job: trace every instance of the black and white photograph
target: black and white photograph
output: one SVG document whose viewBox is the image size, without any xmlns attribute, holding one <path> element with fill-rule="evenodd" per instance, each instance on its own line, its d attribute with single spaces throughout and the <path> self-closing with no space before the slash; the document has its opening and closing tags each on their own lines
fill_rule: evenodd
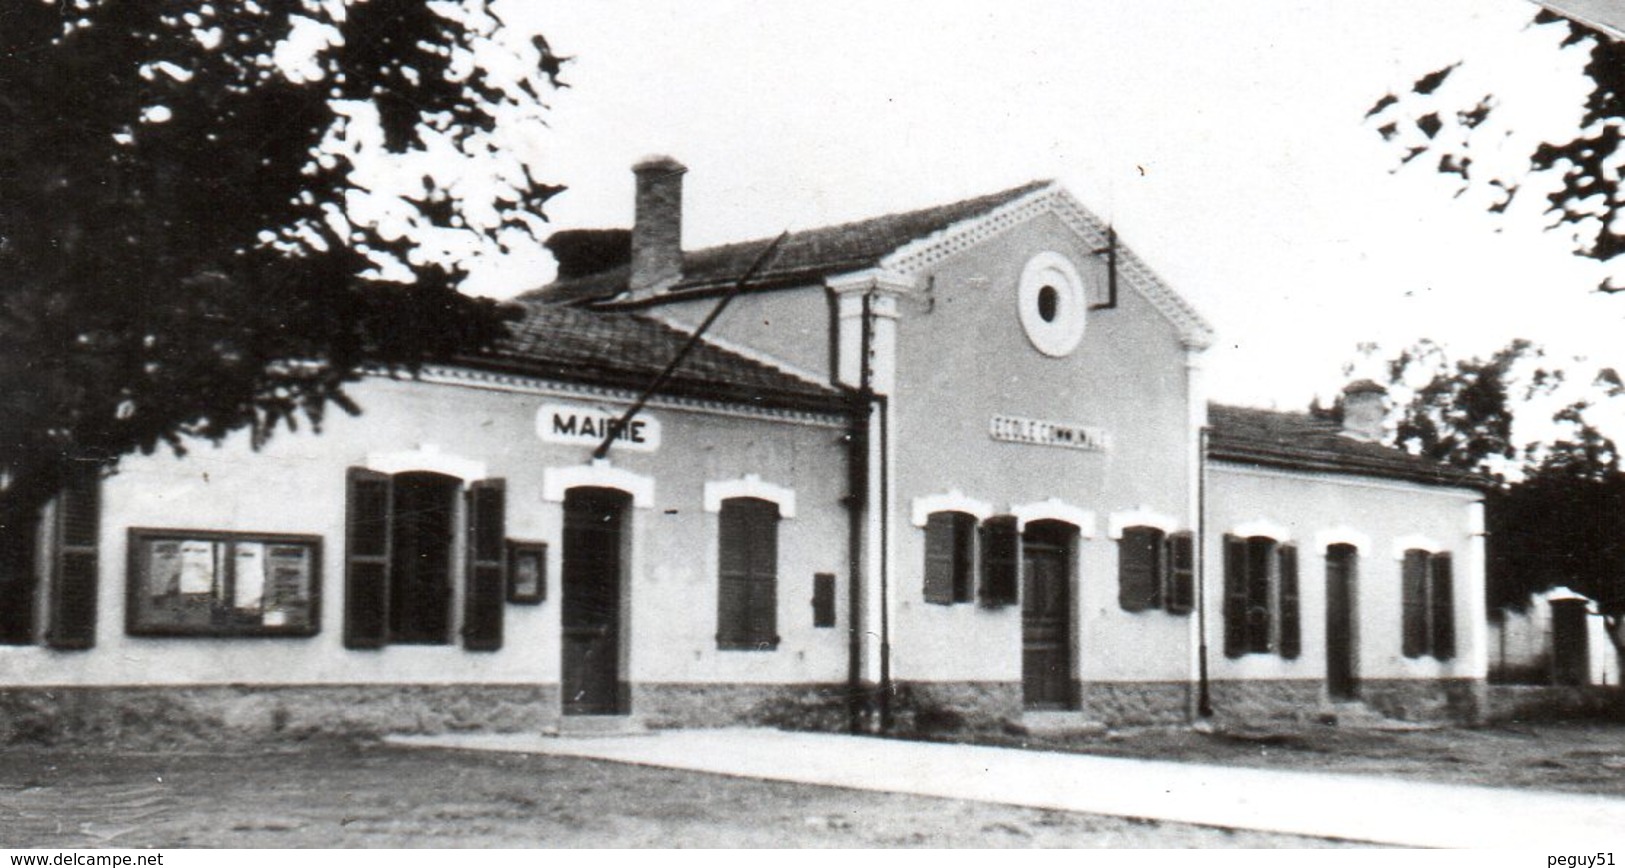
<svg viewBox="0 0 1625 868">
<path fill-rule="evenodd" d="M 188 864 L 186 851 L 616 848 L 1479 849 L 1548 868 L 1610 868 L 1625 849 L 1625 166 L 1625 0 L 976 0 L 795 3 L 545 0 L 7 0 L 0 4 L 0 846 L 15 864 L 65 865 L 77 851 L 124 852 L 134 865 Z"/>
</svg>

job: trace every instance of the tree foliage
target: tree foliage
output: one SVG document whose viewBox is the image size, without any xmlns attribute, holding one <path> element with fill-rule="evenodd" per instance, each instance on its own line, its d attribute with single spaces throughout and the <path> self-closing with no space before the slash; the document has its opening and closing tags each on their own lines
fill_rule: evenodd
<svg viewBox="0 0 1625 868">
<path fill-rule="evenodd" d="M 1485 359 L 1474 358 L 1449 364 L 1442 362 L 1429 378 L 1417 388 L 1401 414 L 1395 437 L 1399 445 L 1462 468 L 1495 473 L 1489 465 L 1490 458 L 1514 459 L 1519 451 L 1513 439 L 1513 414 L 1510 402 L 1512 367 L 1534 351 L 1528 341 L 1516 341 Z M 1426 344 L 1418 355 L 1414 350 L 1404 351 L 1389 365 L 1394 379 L 1404 380 L 1410 366 L 1426 356 L 1438 355 L 1438 347 Z"/>
<path fill-rule="evenodd" d="M 1492 190 L 1487 208 L 1494 213 L 1505 213 L 1534 177 L 1549 177 L 1556 183 L 1546 194 L 1545 212 L 1553 227 L 1573 232 L 1575 254 L 1607 263 L 1621 263 L 1625 248 L 1625 148 L 1625 45 L 1594 29 L 1541 8 L 1532 26 L 1566 29 L 1561 45 L 1588 53 L 1584 73 L 1590 82 L 1577 130 L 1534 145 L 1521 166 L 1510 173 L 1487 168 L 1493 161 L 1476 159 L 1502 147 L 1509 130 L 1485 123 L 1505 112 L 1502 103 L 1493 92 L 1467 100 L 1441 99 L 1442 88 L 1465 64 L 1455 63 L 1421 76 L 1402 93 L 1387 93 L 1373 105 L 1366 116 L 1384 138 L 1401 150 L 1400 166 L 1431 163 L 1437 172 L 1459 178 L 1463 191 L 1472 184 Z M 1611 293 L 1625 288 L 1608 278 L 1598 288 Z"/>
<path fill-rule="evenodd" d="M 1625 508 L 1625 476 L 1615 472 L 1599 476 L 1574 477 L 1540 472 L 1504 489 L 1491 492 L 1486 504 L 1488 604 L 1493 608 L 1520 608 L 1528 602 L 1530 594 L 1562 585 L 1596 600 L 1602 612 L 1616 621 L 1625 611 Z"/>
<path fill-rule="evenodd" d="M 1604 367 L 1586 381 L 1552 365 L 1539 347 L 1518 339 L 1487 357 L 1453 361 L 1439 345 L 1423 340 L 1382 362 L 1390 393 L 1397 398 L 1391 412 L 1394 446 L 1496 478 L 1498 484 L 1486 495 L 1487 594 L 1490 608 L 1522 607 L 1533 593 L 1561 585 L 1595 599 L 1612 620 L 1625 616 L 1625 479 L 1616 445 L 1593 421 L 1594 410 L 1625 393 L 1618 372 Z M 1526 433 L 1531 426 L 1540 429 L 1536 437 Z"/>
<path fill-rule="evenodd" d="M 497 336 L 504 315 L 495 304 L 459 295 L 459 250 L 499 247 L 510 232 L 527 231 L 557 188 L 532 176 L 533 168 L 501 147 L 502 125 L 538 124 L 544 91 L 557 86 L 561 60 L 543 39 L 516 40 L 480 0 L 456 3 L 409 0 L 13 0 L 0 14 L 0 403 L 0 507 L 30 509 L 53 491 L 69 465 L 248 430 L 257 445 L 281 425 L 319 424 L 328 406 L 358 412 L 345 390 L 365 364 L 400 370 L 478 347 Z M 379 164 L 417 169 L 404 189 L 387 189 Z M 486 172 L 479 184 L 464 183 L 471 166 Z"/>
<path fill-rule="evenodd" d="M 1442 346 L 1424 338 L 1380 363 L 1381 374 L 1395 400 L 1390 414 L 1395 446 L 1459 468 L 1503 480 L 1523 457 L 1526 445 L 1518 442 L 1515 427 L 1516 410 L 1530 399 L 1550 393 L 1565 380 L 1562 372 L 1543 366 L 1544 352 L 1528 340 L 1515 340 L 1486 358 L 1452 359 Z M 1367 355 L 1377 352 L 1376 346 L 1366 346 Z"/>
</svg>

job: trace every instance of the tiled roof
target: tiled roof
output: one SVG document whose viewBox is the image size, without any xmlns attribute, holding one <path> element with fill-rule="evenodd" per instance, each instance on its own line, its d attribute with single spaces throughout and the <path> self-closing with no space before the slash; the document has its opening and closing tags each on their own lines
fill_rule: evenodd
<svg viewBox="0 0 1625 868">
<path fill-rule="evenodd" d="M 1343 436 L 1337 423 L 1317 419 L 1307 414 L 1210 404 L 1208 454 L 1214 460 L 1298 470 L 1364 475 L 1437 485 L 1483 489 L 1490 486 L 1488 478 L 1380 444 L 1360 441 Z"/>
<path fill-rule="evenodd" d="M 579 308 L 529 304 L 524 317 L 510 325 L 510 335 L 480 355 L 458 360 L 473 366 L 566 382 L 599 385 L 640 391 L 649 385 L 689 338 L 689 334 L 647 317 L 623 313 L 609 314 Z M 834 413 L 845 407 L 842 393 L 828 386 L 803 379 L 724 349 L 701 339 L 661 389 L 660 394 L 731 402 L 744 405 Z"/>
<path fill-rule="evenodd" d="M 888 254 L 905 245 L 992 210 L 1048 186 L 1049 181 L 1035 181 L 1005 191 L 923 209 L 791 233 L 765 268 L 752 281 L 753 286 L 797 285 L 820 280 L 826 276 L 874 267 Z M 743 275 L 772 239 L 761 239 L 684 252 L 683 276 L 669 292 L 700 291 L 729 287 Z M 520 296 L 520 300 L 534 300 L 561 303 L 608 299 L 626 290 L 630 267 L 623 264 L 595 274 L 559 281 Z"/>
</svg>

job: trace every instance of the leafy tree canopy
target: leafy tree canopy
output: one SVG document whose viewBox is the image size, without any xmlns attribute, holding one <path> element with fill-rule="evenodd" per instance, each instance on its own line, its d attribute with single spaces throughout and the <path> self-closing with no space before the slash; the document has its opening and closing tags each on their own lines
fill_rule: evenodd
<svg viewBox="0 0 1625 868">
<path fill-rule="evenodd" d="M 497 335 L 504 315 L 495 304 L 456 292 L 467 257 L 494 250 L 536 227 L 546 200 L 560 189 L 538 177 L 535 155 L 514 145 L 542 123 L 543 97 L 559 83 L 561 59 L 540 36 L 513 33 L 483 0 L 13 0 L 0 13 L 0 358 L 0 507 L 31 508 L 50 495 L 72 464 L 247 430 L 257 445 L 281 425 L 319 424 L 329 404 L 357 412 L 344 390 L 365 364 L 401 369 L 479 347 Z"/>
<path fill-rule="evenodd" d="M 1616 443 L 1603 432 L 1595 416 L 1625 392 L 1620 376 L 1612 367 L 1577 373 L 1552 364 L 1544 352 L 1527 340 L 1516 340 L 1486 358 L 1452 359 L 1439 345 L 1423 340 L 1385 359 L 1374 345 L 1362 347 L 1363 359 L 1347 367 L 1345 373 L 1379 368 L 1393 398 L 1389 422 L 1393 445 L 1460 467 L 1486 473 L 1500 482 L 1486 497 L 1488 603 L 1493 608 L 1523 606 L 1531 593 L 1562 585 L 1595 599 L 1612 620 L 1625 616 L 1625 477 Z M 1338 408 L 1322 409 L 1317 406 L 1311 411 L 1335 414 Z"/>
<path fill-rule="evenodd" d="M 1608 293 L 1625 289 L 1616 279 L 1625 269 L 1625 189 L 1621 185 L 1625 151 L 1621 146 L 1625 123 L 1625 45 L 1597 30 L 1532 4 L 1532 32 L 1557 35 L 1555 49 L 1531 37 L 1528 49 L 1583 52 L 1585 88 L 1573 127 L 1531 142 L 1518 136 L 1519 113 L 1535 114 L 1528 105 L 1517 107 L 1482 89 L 1476 66 L 1494 65 L 1490 58 L 1457 62 L 1419 76 L 1407 89 L 1382 96 L 1368 111 L 1368 122 L 1399 151 L 1400 166 L 1427 165 L 1458 180 L 1457 197 L 1476 189 L 1488 211 L 1502 215 L 1527 196 L 1544 197 L 1543 211 L 1551 228 L 1564 228 L 1572 234 L 1574 253 L 1609 265 L 1610 274 L 1597 288 Z M 1518 72 L 1504 71 L 1500 85 L 1510 88 Z"/>
</svg>

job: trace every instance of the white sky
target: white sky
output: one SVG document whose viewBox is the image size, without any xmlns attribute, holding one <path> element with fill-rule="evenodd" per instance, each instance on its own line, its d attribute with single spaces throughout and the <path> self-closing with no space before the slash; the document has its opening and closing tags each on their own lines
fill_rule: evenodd
<svg viewBox="0 0 1625 868">
<path fill-rule="evenodd" d="M 570 189 L 552 201 L 548 216 L 557 229 L 631 225 L 632 162 L 649 153 L 669 153 L 687 164 L 685 246 L 697 247 L 952 201 L 1040 178 L 1058 178 L 1206 316 L 1220 335 L 1208 362 L 1215 399 L 1295 409 L 1335 389 L 1358 341 L 1379 341 L 1390 351 L 1426 335 L 1461 353 L 1489 353 L 1517 335 L 1535 339 L 1555 354 L 1625 367 L 1619 344 L 1625 299 L 1591 292 L 1601 276 L 1595 265 L 1572 257 L 1561 234 L 1538 232 L 1538 219 L 1499 224 L 1426 166 L 1392 175 L 1397 156 L 1362 119 L 1376 98 L 1456 59 L 1470 62 L 1452 81 L 1462 108 L 1493 89 L 1522 134 L 1571 130 L 1577 118 L 1580 57 L 1523 28 L 1535 10 L 1524 0 L 1365 0 L 1357 4 L 1290 0 L 818 3 L 538 2 L 507 0 L 506 15 L 544 32 L 557 51 L 577 58 L 566 69 L 571 88 L 554 95 L 541 164 Z M 545 253 L 488 263 L 470 281 L 469 290 L 503 297 L 551 278 L 552 259 Z"/>
</svg>

